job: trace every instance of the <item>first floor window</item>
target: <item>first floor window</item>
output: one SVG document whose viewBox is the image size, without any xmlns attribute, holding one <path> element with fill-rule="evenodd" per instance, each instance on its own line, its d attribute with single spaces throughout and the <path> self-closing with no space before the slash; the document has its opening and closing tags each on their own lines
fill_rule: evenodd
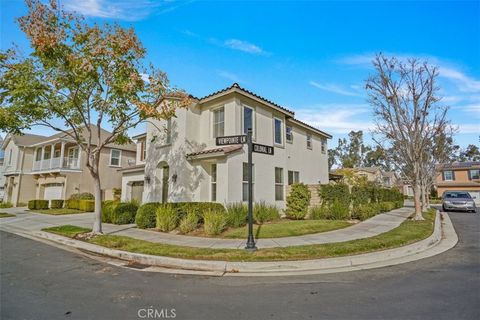
<svg viewBox="0 0 480 320">
<path fill-rule="evenodd" d="M 211 167 L 211 201 L 216 201 L 217 199 L 217 164 L 212 164 Z"/>
<path fill-rule="evenodd" d="M 295 183 L 299 183 L 299 172 L 297 171 L 288 171 L 288 185 L 290 185 Z"/>
<path fill-rule="evenodd" d="M 284 181 L 283 178 L 283 168 L 281 168 L 275 167 L 275 200 L 279 201 L 284 199 L 284 193 L 283 186 Z"/>
<path fill-rule="evenodd" d="M 117 149 L 111 149 L 110 161 L 110 165 L 113 166 L 120 166 L 120 163 L 121 151 Z"/>
<path fill-rule="evenodd" d="M 470 177 L 471 181 L 473 179 L 480 179 L 480 170 L 478 169 L 474 169 L 476 170 L 470 170 Z"/>
<path fill-rule="evenodd" d="M 242 201 L 248 201 L 248 174 L 249 172 L 248 167 L 248 163 L 244 162 L 243 164 L 242 185 Z M 254 179 L 255 174 L 254 165 L 252 165 L 252 193 L 253 195 L 254 186 L 253 184 L 255 180 Z"/>
<path fill-rule="evenodd" d="M 443 177 L 445 181 L 453 181 L 454 179 L 453 171 L 449 170 L 450 171 L 444 171 L 443 173 Z"/>
</svg>

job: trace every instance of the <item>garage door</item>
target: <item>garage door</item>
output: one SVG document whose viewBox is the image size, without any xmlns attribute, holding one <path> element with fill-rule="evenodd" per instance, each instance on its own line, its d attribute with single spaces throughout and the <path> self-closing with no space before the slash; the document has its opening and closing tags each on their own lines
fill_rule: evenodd
<svg viewBox="0 0 480 320">
<path fill-rule="evenodd" d="M 56 184 L 54 185 L 49 185 L 45 186 L 44 197 L 45 200 L 51 200 L 58 199 L 62 199 L 62 195 L 63 187 L 61 184 Z"/>
</svg>

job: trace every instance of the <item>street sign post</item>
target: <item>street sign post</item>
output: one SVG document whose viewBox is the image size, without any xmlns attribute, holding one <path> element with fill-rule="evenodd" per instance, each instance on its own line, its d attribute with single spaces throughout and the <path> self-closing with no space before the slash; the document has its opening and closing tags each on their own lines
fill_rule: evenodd
<svg viewBox="0 0 480 320">
<path fill-rule="evenodd" d="M 274 148 L 271 146 L 253 143 L 252 138 L 252 129 L 248 127 L 247 135 L 225 136 L 216 138 L 216 145 L 219 146 L 241 144 L 247 144 L 248 164 L 248 232 L 248 236 L 246 245 L 245 249 L 249 251 L 253 251 L 257 250 L 253 234 L 253 171 L 252 154 L 253 152 L 265 154 L 270 155 L 274 155 Z"/>
<path fill-rule="evenodd" d="M 229 136 L 217 137 L 216 140 L 216 144 L 217 146 L 230 145 L 239 144 L 243 144 L 247 143 L 247 136 L 245 135 L 238 135 L 234 136 Z"/>
</svg>

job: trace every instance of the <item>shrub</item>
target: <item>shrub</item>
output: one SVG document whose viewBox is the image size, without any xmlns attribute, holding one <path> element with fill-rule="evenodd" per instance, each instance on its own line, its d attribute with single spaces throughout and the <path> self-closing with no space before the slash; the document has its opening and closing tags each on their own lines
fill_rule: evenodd
<svg viewBox="0 0 480 320">
<path fill-rule="evenodd" d="M 86 212 L 91 212 L 95 211 L 95 200 L 78 200 L 78 210 L 80 210 Z"/>
<path fill-rule="evenodd" d="M 335 199 L 329 208 L 330 212 L 330 219 L 335 220 L 345 220 L 349 218 L 350 218 L 349 207 L 345 204 L 340 201 L 336 200 Z"/>
<path fill-rule="evenodd" d="M 138 228 L 144 229 L 149 228 L 155 228 L 156 224 L 156 212 L 158 208 L 163 204 L 160 203 L 147 203 L 142 205 L 138 208 L 137 213 L 135 218 L 135 222 Z"/>
<path fill-rule="evenodd" d="M 346 204 L 350 204 L 350 194 L 348 185 L 341 183 L 333 184 L 321 185 L 318 191 L 322 201 L 322 204 L 327 204 L 331 205 L 335 201 L 337 201 Z"/>
<path fill-rule="evenodd" d="M 13 204 L 9 202 L 0 202 L 0 208 L 9 208 L 13 207 Z M 18 206 L 20 207 L 19 203 Z"/>
<path fill-rule="evenodd" d="M 328 207 L 324 206 L 315 206 L 310 209 L 310 219 L 318 220 L 321 219 L 329 219 L 329 211 Z"/>
<path fill-rule="evenodd" d="M 378 206 L 378 205 L 374 203 L 369 203 L 371 204 L 366 204 L 358 205 L 358 206 L 354 208 L 352 215 L 353 217 L 363 221 L 369 218 L 374 216 L 379 213 Z"/>
<path fill-rule="evenodd" d="M 58 209 L 63 208 L 64 201 L 60 199 L 54 199 L 56 200 L 51 200 L 50 204 L 50 208 L 53 209 Z"/>
<path fill-rule="evenodd" d="M 311 195 L 307 185 L 300 183 L 296 183 L 291 185 L 290 193 L 287 197 L 286 202 L 286 211 L 285 211 L 287 218 L 297 220 L 304 219 L 308 212 L 308 208 L 310 201 Z"/>
<path fill-rule="evenodd" d="M 136 214 L 139 207 L 135 204 L 137 203 L 129 202 L 123 202 L 116 204 L 113 209 L 111 219 L 112 217 L 112 223 L 117 224 L 127 224 L 134 223 Z"/>
<path fill-rule="evenodd" d="M 248 216 L 248 206 L 242 203 L 233 203 L 227 206 L 227 225 L 230 227 L 237 228 L 246 225 Z"/>
<path fill-rule="evenodd" d="M 102 202 L 102 222 L 107 223 L 112 223 L 113 221 L 113 211 L 117 205 L 119 201 L 109 200 L 107 201 Z"/>
<path fill-rule="evenodd" d="M 78 200 L 93 200 L 95 199 L 94 195 L 88 192 L 84 192 L 82 193 L 76 193 L 71 195 L 69 199 Z"/>
<path fill-rule="evenodd" d="M 28 209 L 33 210 L 41 210 L 48 209 L 49 207 L 49 201 L 47 200 L 30 200 L 28 203 Z"/>
<path fill-rule="evenodd" d="M 404 205 L 404 200 L 398 200 L 394 202 L 395 204 L 395 208 L 402 208 Z"/>
<path fill-rule="evenodd" d="M 387 212 L 393 210 L 395 206 L 393 202 L 379 202 L 378 205 L 380 212 Z"/>
<path fill-rule="evenodd" d="M 181 221 L 180 220 L 179 228 L 181 232 L 181 233 L 185 234 L 194 230 L 197 228 L 199 222 L 199 218 L 195 211 L 189 211 L 186 216 L 185 215 Z"/>
<path fill-rule="evenodd" d="M 164 232 L 168 232 L 176 228 L 177 227 L 178 219 L 177 213 L 173 205 L 167 204 L 168 205 L 159 206 L 156 211 L 156 228 Z"/>
<path fill-rule="evenodd" d="M 175 203 L 168 204 L 173 206 L 177 212 L 178 218 L 181 219 L 186 216 L 188 212 L 193 211 L 197 214 L 200 222 L 203 222 L 203 213 L 210 210 L 225 213 L 225 208 L 222 204 L 218 203 L 210 202 L 179 202 Z"/>
<path fill-rule="evenodd" d="M 79 201 L 81 200 L 75 199 L 69 199 L 65 201 L 65 204 L 66 208 L 73 209 L 79 209 Z"/>
<path fill-rule="evenodd" d="M 217 235 L 221 233 L 225 228 L 227 224 L 227 222 L 226 215 L 222 212 L 215 211 L 211 210 L 207 210 L 209 211 L 204 212 L 204 230 L 205 234 L 210 235 Z"/>
<path fill-rule="evenodd" d="M 253 211 L 253 218 L 256 224 L 262 224 L 265 222 L 272 221 L 280 218 L 280 214 L 278 209 L 276 206 L 272 205 L 267 205 L 263 200 L 262 202 L 258 202 L 254 204 Z"/>
</svg>

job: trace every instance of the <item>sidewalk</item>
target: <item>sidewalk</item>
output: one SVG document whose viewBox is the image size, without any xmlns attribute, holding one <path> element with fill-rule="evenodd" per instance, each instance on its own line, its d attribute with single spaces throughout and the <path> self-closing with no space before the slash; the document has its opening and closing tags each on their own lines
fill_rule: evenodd
<svg viewBox="0 0 480 320">
<path fill-rule="evenodd" d="M 381 214 L 349 227 L 322 233 L 301 236 L 265 239 L 258 239 L 257 248 L 268 248 L 307 245 L 348 241 L 371 237 L 391 230 L 397 227 L 408 217 L 412 214 L 414 208 L 405 207 Z M 116 225 L 103 223 L 103 233 L 125 236 L 157 243 L 194 247 L 236 249 L 245 247 L 246 239 L 227 239 L 209 238 L 188 236 L 171 234 L 135 228 L 135 225 Z M 24 208 L 1 209 L 4 212 L 16 214 L 16 217 L 0 219 L 0 227 L 7 230 L 12 229 L 19 231 L 39 231 L 44 228 L 69 224 L 77 226 L 91 228 L 93 221 L 93 213 L 87 213 L 55 216 L 43 214 L 31 213 Z"/>
</svg>

